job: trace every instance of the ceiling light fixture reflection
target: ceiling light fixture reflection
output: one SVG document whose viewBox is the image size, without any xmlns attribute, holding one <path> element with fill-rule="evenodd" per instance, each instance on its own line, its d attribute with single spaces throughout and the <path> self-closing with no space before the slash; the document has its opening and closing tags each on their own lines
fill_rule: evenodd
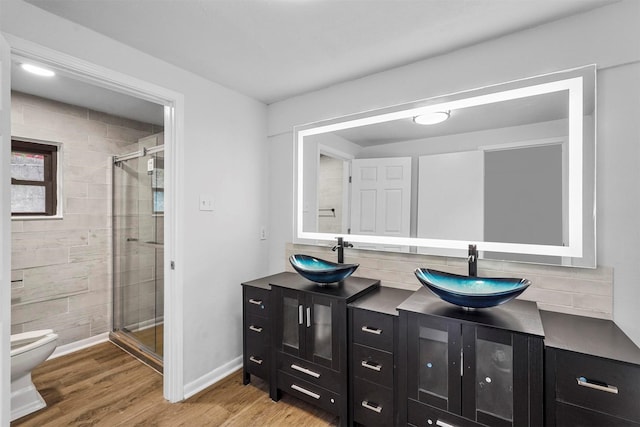
<svg viewBox="0 0 640 427">
<path fill-rule="evenodd" d="M 32 64 L 22 63 L 21 68 L 28 72 L 39 76 L 50 77 L 55 75 L 55 73 L 51 70 L 37 66 L 36 66 Z"/>
<path fill-rule="evenodd" d="M 417 124 L 424 125 L 431 125 L 440 123 L 446 121 L 450 116 L 450 111 L 438 111 L 435 112 L 424 114 L 413 117 L 413 121 Z"/>
</svg>

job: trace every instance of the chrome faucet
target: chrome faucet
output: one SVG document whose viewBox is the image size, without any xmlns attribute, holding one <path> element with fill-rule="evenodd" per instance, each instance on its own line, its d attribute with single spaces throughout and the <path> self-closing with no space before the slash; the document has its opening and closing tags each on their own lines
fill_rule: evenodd
<svg viewBox="0 0 640 427">
<path fill-rule="evenodd" d="M 337 237 L 337 245 L 333 246 L 332 251 L 336 251 L 337 249 L 338 255 L 338 263 L 340 264 L 344 263 L 344 248 L 350 248 L 354 245 L 346 241 L 344 241 L 342 237 Z"/>
<path fill-rule="evenodd" d="M 472 277 L 476 277 L 477 275 L 477 259 L 478 261 L 477 254 L 477 249 L 476 245 L 472 244 L 471 243 L 468 247 L 468 264 L 469 268 L 468 272 L 468 276 Z"/>
</svg>

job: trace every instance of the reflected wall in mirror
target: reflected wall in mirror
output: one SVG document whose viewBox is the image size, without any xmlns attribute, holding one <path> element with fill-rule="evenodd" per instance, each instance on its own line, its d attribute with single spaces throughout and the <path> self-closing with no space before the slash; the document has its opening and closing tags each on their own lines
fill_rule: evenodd
<svg viewBox="0 0 640 427">
<path fill-rule="evenodd" d="M 464 257 L 470 243 L 476 244 L 483 258 L 595 268 L 595 69 L 594 65 L 437 97 L 303 126 L 296 127 L 296 238 L 299 243 L 318 243 L 343 237 L 359 248 Z M 432 125 L 417 124 L 417 116 L 441 111 L 448 120 Z"/>
</svg>

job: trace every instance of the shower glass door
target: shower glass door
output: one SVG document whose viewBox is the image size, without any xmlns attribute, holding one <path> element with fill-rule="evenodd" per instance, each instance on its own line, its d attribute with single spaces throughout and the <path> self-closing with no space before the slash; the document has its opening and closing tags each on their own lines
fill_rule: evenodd
<svg viewBox="0 0 640 427">
<path fill-rule="evenodd" d="M 122 160 L 115 159 L 113 171 L 113 205 L 114 291 L 113 296 L 114 332 L 125 335 L 136 343 L 139 350 L 150 354 L 161 360 L 163 353 L 164 249 L 163 245 L 164 215 L 164 154 L 161 135 L 155 135 L 140 140 L 140 152 L 138 156 Z"/>
</svg>

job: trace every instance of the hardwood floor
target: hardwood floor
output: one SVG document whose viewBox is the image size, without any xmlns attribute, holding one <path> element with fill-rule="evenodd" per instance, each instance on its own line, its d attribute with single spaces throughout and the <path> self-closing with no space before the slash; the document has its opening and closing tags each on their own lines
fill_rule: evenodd
<svg viewBox="0 0 640 427">
<path fill-rule="evenodd" d="M 214 385 L 183 402 L 174 404 L 165 401 L 162 395 L 162 376 L 111 343 L 104 343 L 44 363 L 33 372 L 34 383 L 47 403 L 48 407 L 13 422 L 12 426 L 228 426 L 295 426 L 302 425 L 306 427 L 335 426 L 338 421 L 337 417 L 315 408 L 286 394 L 278 403 L 269 400 L 267 383 L 256 378 L 247 386 L 242 385 L 241 371 L 236 372 Z"/>
</svg>

